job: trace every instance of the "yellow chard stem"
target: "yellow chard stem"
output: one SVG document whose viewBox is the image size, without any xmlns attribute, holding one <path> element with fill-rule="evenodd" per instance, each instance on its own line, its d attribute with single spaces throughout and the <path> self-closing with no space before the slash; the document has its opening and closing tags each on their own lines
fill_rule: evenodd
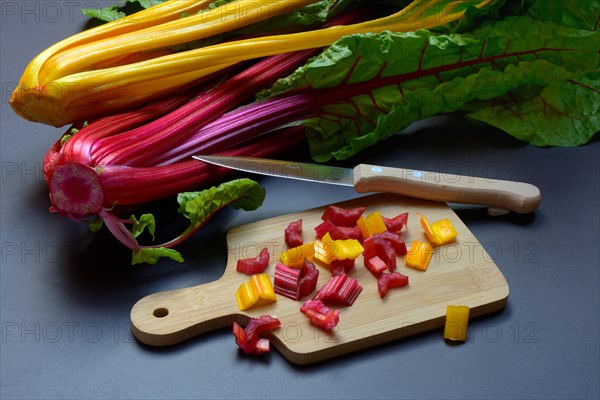
<svg viewBox="0 0 600 400">
<path fill-rule="evenodd" d="M 65 76 L 84 71 L 96 69 L 96 65 L 108 59 L 125 56 L 134 53 L 150 51 L 206 38 L 234 30 L 305 6 L 315 2 L 315 0 L 301 0 L 272 2 L 272 0 L 237 0 L 219 7 L 194 15 L 138 30 L 134 32 L 79 46 L 61 52 L 52 56 L 40 72 L 39 78 L 41 82 L 50 82 Z"/>
<path fill-rule="evenodd" d="M 65 109 L 59 105 L 55 99 L 44 94 L 44 85 L 51 82 L 41 82 L 39 76 L 41 70 L 49 58 L 65 50 L 78 46 L 105 40 L 109 38 L 121 35 L 181 18 L 182 13 L 195 13 L 207 7 L 213 1 L 209 0 L 170 0 L 163 3 L 117 20 L 79 33 L 63 40 L 49 47 L 33 59 L 26 68 L 10 100 L 11 105 L 16 113 L 22 117 L 33 121 L 46 123 L 57 126 L 61 126 L 74 121 L 68 117 L 64 117 Z"/>
<path fill-rule="evenodd" d="M 89 119 L 80 116 L 92 116 L 89 104 L 100 104 L 102 108 L 102 115 L 109 114 L 135 106 L 140 106 L 147 103 L 150 98 L 173 92 L 174 88 L 183 87 L 198 79 L 198 75 L 208 75 L 221 70 L 231 65 L 218 64 L 202 70 L 202 74 L 194 71 L 172 74 L 164 74 L 160 76 L 137 74 L 132 74 L 138 78 L 132 80 L 129 69 L 116 72 L 124 73 L 111 74 L 101 70 L 99 76 L 94 72 L 83 73 L 74 75 L 52 82 L 46 89 L 47 98 L 55 98 L 61 100 L 68 97 L 69 101 L 68 114 L 63 111 L 63 115 L 68 115 L 74 121 L 81 121 Z M 79 77 L 88 82 L 83 84 L 78 83 Z"/>
<path fill-rule="evenodd" d="M 212 2 L 209 0 L 202 1 L 190 0 L 171 0 L 166 2 L 123 18 L 79 33 L 61 41 L 51 46 L 41 53 L 30 62 L 23 75 L 21 81 L 28 84 L 35 83 L 39 83 L 38 80 L 39 71 L 47 60 L 56 54 L 63 51 L 74 47 L 105 40 L 112 37 L 127 34 L 133 31 L 164 23 L 175 19 L 179 19 L 183 12 L 196 12 L 208 6 Z"/>
</svg>

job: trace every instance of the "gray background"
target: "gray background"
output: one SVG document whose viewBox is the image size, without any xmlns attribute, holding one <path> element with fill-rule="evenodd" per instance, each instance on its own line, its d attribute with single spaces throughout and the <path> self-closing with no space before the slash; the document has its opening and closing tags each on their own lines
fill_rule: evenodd
<svg viewBox="0 0 600 400">
<path fill-rule="evenodd" d="M 49 203 L 41 172 L 42 155 L 63 131 L 20 119 L 11 111 L 7 100 L 28 61 L 48 46 L 81 30 L 85 23 L 78 10 L 85 5 L 96 6 L 107 2 L 1 1 L 1 233 L 0 398 L 14 398 L 324 398 L 599 398 L 599 386 L 599 149 L 598 140 L 579 148 L 534 148 L 492 128 L 473 125 L 457 117 L 438 117 L 415 125 L 344 164 L 364 162 L 432 170 L 441 173 L 470 173 L 492 179 L 517 179 L 537 184 L 543 193 L 543 205 L 534 215 L 489 217 L 482 208 L 459 210 L 459 215 L 491 255 L 510 285 L 508 307 L 498 313 L 471 321 L 469 341 L 459 347 L 446 344 L 439 329 L 302 368 L 288 363 L 276 350 L 262 359 L 246 358 L 238 352 L 229 329 L 212 332 L 171 348 L 152 348 L 140 344 L 131 337 L 128 315 L 133 304 L 143 296 L 162 290 L 192 286 L 219 279 L 226 261 L 225 233 L 236 225 L 355 197 L 351 189 L 267 178 L 259 181 L 267 188 L 267 200 L 259 210 L 249 213 L 225 209 L 196 236 L 180 248 L 186 258 L 186 264 L 163 262 L 155 266 L 129 266 L 129 253 L 104 231 L 94 235 L 77 223 L 47 212 Z M 165 219 L 174 214 L 174 199 L 157 204 Z"/>
</svg>

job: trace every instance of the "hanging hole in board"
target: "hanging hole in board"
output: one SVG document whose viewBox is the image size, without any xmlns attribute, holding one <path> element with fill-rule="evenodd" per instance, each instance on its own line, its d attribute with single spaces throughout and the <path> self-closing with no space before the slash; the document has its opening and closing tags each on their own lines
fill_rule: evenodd
<svg viewBox="0 0 600 400">
<path fill-rule="evenodd" d="M 158 308 L 153 311 L 153 316 L 157 318 L 162 318 L 166 317 L 169 313 L 169 310 L 166 308 Z"/>
</svg>

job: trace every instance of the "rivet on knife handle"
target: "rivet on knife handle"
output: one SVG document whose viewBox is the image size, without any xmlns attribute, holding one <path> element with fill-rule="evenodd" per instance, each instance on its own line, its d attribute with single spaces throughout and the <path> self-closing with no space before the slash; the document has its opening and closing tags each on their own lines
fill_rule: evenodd
<svg viewBox="0 0 600 400">
<path fill-rule="evenodd" d="M 519 213 L 529 213 L 534 211 L 538 208 L 541 201 L 541 193 L 537 187 L 529 183 L 490 179 L 476 177 L 424 171 L 360 164 L 354 168 L 354 186 L 357 192 L 363 193 L 372 192 L 380 192 L 395 193 L 430 200 L 458 203 L 487 205 L 497 209 L 505 209 Z"/>
</svg>

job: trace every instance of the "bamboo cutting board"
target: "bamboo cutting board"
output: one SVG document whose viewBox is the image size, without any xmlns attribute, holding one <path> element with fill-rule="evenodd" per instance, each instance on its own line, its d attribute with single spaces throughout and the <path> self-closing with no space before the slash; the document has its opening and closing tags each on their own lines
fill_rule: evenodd
<svg viewBox="0 0 600 400">
<path fill-rule="evenodd" d="M 332 333 L 325 332 L 311 325 L 307 317 L 298 310 L 302 304 L 279 295 L 277 302 L 250 309 L 243 312 L 239 311 L 235 296 L 236 289 L 250 277 L 235 270 L 237 259 L 255 257 L 264 246 L 269 249 L 271 259 L 267 271 L 273 283 L 274 266 L 279 260 L 279 254 L 286 249 L 283 237 L 284 230 L 290 222 L 303 218 L 303 235 L 305 243 L 315 239 L 314 227 L 320 223 L 324 207 L 277 217 L 233 228 L 227 235 L 228 259 L 224 275 L 216 281 L 193 287 L 156 293 L 143 298 L 136 303 L 131 311 L 132 329 L 135 337 L 145 344 L 157 346 L 172 345 L 208 331 L 229 326 L 235 321 L 244 326 L 249 318 L 269 314 L 280 319 L 282 326 L 271 334 L 272 345 L 292 363 L 307 364 L 444 326 L 446 305 L 464 305 L 471 308 L 470 318 L 503 309 L 509 293 L 507 282 L 484 248 L 447 204 L 384 194 L 378 194 L 359 198 L 337 205 L 347 208 L 362 206 L 368 207 L 364 215 L 376 210 L 388 218 L 404 212 L 409 212 L 408 226 L 400 234 L 408 246 L 413 239 L 426 240 L 417 213 L 424 214 L 431 223 L 443 218 L 449 218 L 459 233 L 454 243 L 436 248 L 427 271 L 420 271 L 405 267 L 403 259 L 398 259 L 398 271 L 409 276 L 409 286 L 391 289 L 383 300 L 378 294 L 377 281 L 365 267 L 361 256 L 357 259 L 355 268 L 349 275 L 358 279 L 363 289 L 353 306 L 341 308 L 340 322 Z M 330 276 L 329 270 L 318 265 L 319 273 L 318 289 Z"/>
</svg>

